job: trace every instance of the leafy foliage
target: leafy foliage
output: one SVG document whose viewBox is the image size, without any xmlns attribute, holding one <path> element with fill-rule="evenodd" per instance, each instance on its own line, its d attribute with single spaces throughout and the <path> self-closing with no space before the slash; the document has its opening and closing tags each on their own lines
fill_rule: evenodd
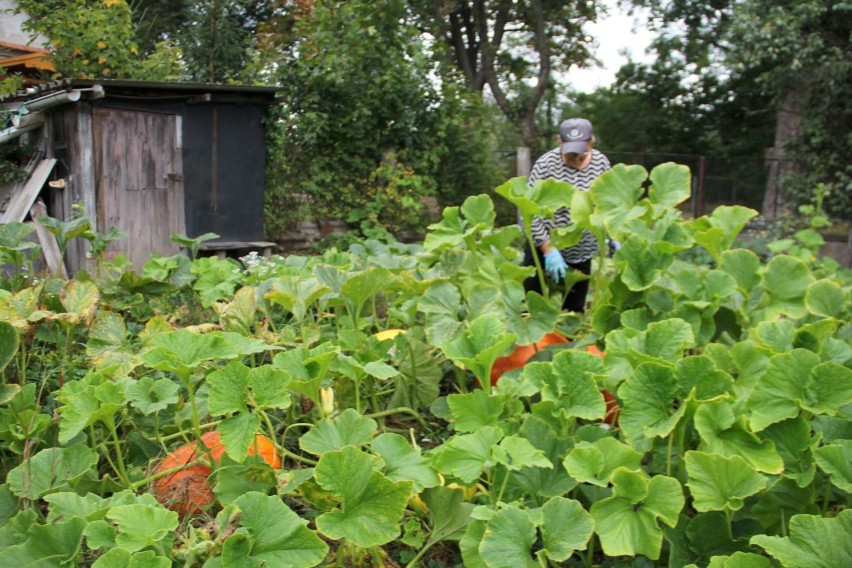
<svg viewBox="0 0 852 568">
<path fill-rule="evenodd" d="M 224 260 L 155 257 L 138 273 L 110 268 L 98 276 L 38 282 L 16 281 L 17 289 L 0 291 L 0 461 L 8 473 L 0 489 L 0 560 L 11 565 L 148 566 L 315 565 L 390 561 L 406 565 L 537 566 L 548 563 L 582 566 L 839 566 L 848 564 L 852 385 L 849 273 L 811 254 L 775 254 L 767 261 L 737 245 L 736 236 L 754 211 L 724 207 L 697 219 L 685 219 L 676 207 L 688 198 L 689 174 L 681 165 L 665 164 L 651 171 L 621 165 L 602 175 L 588 194 L 551 180 L 528 188 L 522 179 L 510 180 L 496 191 L 527 214 L 559 207 L 567 195 L 577 227 L 619 236 L 626 244 L 612 257 L 595 258 L 595 302 L 583 317 L 559 312 L 562 297 L 523 293 L 521 282 L 532 271 L 518 266 L 519 227 L 498 227 L 492 197 L 480 194 L 446 210 L 420 245 L 363 241 L 347 250 L 264 259 L 242 270 Z M 492 386 L 490 372 L 497 357 L 557 330 L 571 339 L 534 352 L 523 368 L 506 371 Z M 195 510 L 182 509 L 156 489 L 177 479 L 209 499 Z M 0 243 L 10 255 L 27 235 L 23 225 L 0 230 Z M 695 264 L 675 255 L 701 247 L 713 261 Z M 271 445 L 284 463 L 260 458 L 258 437 Z M 58 231 L 67 241 L 87 235 L 70 224 Z M 620 407 L 619 421 L 606 420 L 610 401 Z"/>
</svg>

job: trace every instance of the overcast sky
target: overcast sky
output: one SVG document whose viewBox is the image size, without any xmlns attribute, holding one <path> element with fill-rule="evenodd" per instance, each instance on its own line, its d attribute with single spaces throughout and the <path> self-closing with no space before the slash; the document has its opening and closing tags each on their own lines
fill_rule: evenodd
<svg viewBox="0 0 852 568">
<path fill-rule="evenodd" d="M 613 83 L 616 71 L 631 57 L 633 61 L 649 61 L 650 59 L 644 52 L 654 35 L 645 28 L 645 19 L 638 15 L 631 16 L 617 7 L 617 0 L 607 0 L 609 15 L 587 26 L 587 31 L 597 39 L 599 46 L 595 56 L 602 61 L 603 66 L 580 70 L 573 68 L 568 72 L 567 81 L 576 90 L 582 92 L 591 92 L 600 87 L 608 86 Z"/>
</svg>

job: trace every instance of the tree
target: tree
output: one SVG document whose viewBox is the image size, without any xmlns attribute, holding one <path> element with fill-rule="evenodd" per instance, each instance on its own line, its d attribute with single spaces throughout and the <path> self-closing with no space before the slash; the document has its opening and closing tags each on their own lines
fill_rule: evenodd
<svg viewBox="0 0 852 568">
<path fill-rule="evenodd" d="M 539 108 L 548 91 L 556 87 L 555 68 L 568 69 L 573 65 L 586 66 L 592 55 L 591 43 L 581 29 L 586 23 L 595 21 L 598 11 L 597 1 L 521 0 L 411 0 L 410 4 L 423 23 L 424 29 L 438 39 L 444 73 L 458 72 L 473 92 L 482 93 L 486 86 L 503 114 L 518 127 L 525 144 L 534 148 L 541 147 L 536 120 Z"/>
<path fill-rule="evenodd" d="M 51 58 L 58 73 L 63 76 L 81 78 L 135 78 L 143 76 L 152 80 L 164 80 L 173 78 L 176 73 L 178 55 L 166 45 L 153 50 L 150 56 L 157 65 L 149 65 L 141 54 L 136 42 L 130 7 L 124 0 L 105 0 L 97 2 L 86 0 L 17 0 L 17 11 L 27 13 L 26 30 L 44 35 L 50 39 Z"/>
<path fill-rule="evenodd" d="M 835 215 L 850 216 L 852 209 L 849 193 L 852 171 L 848 163 L 848 125 L 852 119 L 852 105 L 849 101 L 852 88 L 852 53 L 849 40 L 851 14 L 847 5 L 829 0 L 730 0 L 663 2 L 659 0 L 632 0 L 631 4 L 651 9 L 651 21 L 664 26 L 667 31 L 654 46 L 663 56 L 677 54 L 689 74 L 703 73 L 715 76 L 718 83 L 713 96 L 707 100 L 713 110 L 710 114 L 723 117 L 725 127 L 736 129 L 737 125 L 763 122 L 764 108 L 773 116 L 771 161 L 776 167 L 769 180 L 763 210 L 764 215 L 771 218 L 785 209 L 811 201 L 818 183 L 827 191 L 824 206 Z M 731 132 L 720 127 L 718 133 Z"/>
<path fill-rule="evenodd" d="M 297 214 L 300 199 L 307 199 L 310 212 L 317 218 L 343 219 L 366 234 L 377 235 L 411 229 L 422 229 L 429 221 L 420 199 L 428 195 L 461 201 L 468 193 L 492 190 L 493 152 L 482 133 L 477 103 L 464 97 L 451 82 L 434 82 L 432 62 L 410 20 L 404 0 L 351 0 L 347 2 L 317 2 L 310 12 L 295 20 L 292 35 L 267 42 L 281 54 L 277 78 L 286 99 L 275 122 L 277 140 L 272 153 L 274 188 L 269 197 L 267 225 L 275 237 Z"/>
</svg>

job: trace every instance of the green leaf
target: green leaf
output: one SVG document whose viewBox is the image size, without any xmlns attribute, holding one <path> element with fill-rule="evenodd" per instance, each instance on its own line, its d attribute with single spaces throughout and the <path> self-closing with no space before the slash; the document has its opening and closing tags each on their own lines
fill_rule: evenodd
<svg viewBox="0 0 852 568">
<path fill-rule="evenodd" d="M 527 415 L 519 433 L 535 447 L 542 451 L 554 467 L 549 468 L 537 467 L 524 468 L 508 476 L 507 495 L 506 500 L 511 500 L 510 496 L 535 495 L 545 498 L 549 498 L 565 494 L 577 485 L 577 481 L 566 475 L 560 465 L 568 448 L 573 444 L 573 440 L 566 437 L 556 430 L 560 425 L 554 425 L 535 415 Z M 552 419 L 548 410 L 548 417 Z"/>
<path fill-rule="evenodd" d="M 578 501 L 557 496 L 547 501 L 541 509 L 542 515 L 541 533 L 545 554 L 550 560 L 560 562 L 568 560 L 576 550 L 585 550 L 588 542 L 594 531 L 594 523 L 591 516 Z"/>
<path fill-rule="evenodd" d="M 632 219 L 639 217 L 644 213 L 644 209 L 636 204 L 643 194 L 642 185 L 648 176 L 648 172 L 642 166 L 632 165 L 616 164 L 613 168 L 605 172 L 594 181 L 590 189 L 591 196 L 597 208 L 597 213 L 592 216 L 591 220 L 592 224 L 605 226 L 607 233 L 619 240 L 624 240 L 623 227 Z"/>
<path fill-rule="evenodd" d="M 505 332 L 505 325 L 498 316 L 489 314 L 478 317 L 471 322 L 470 329 L 462 332 L 461 336 L 444 344 L 442 347 L 446 356 L 459 364 L 467 366 L 483 385 L 490 384 L 490 373 L 496 359 L 505 353 L 514 344 L 515 336 Z"/>
<path fill-rule="evenodd" d="M 621 385 L 618 391 L 618 399 L 624 402 L 619 420 L 619 425 L 628 443 L 635 448 L 642 449 L 646 447 L 648 441 L 656 437 L 665 437 L 671 434 L 685 413 L 686 405 L 676 405 L 678 390 L 675 374 L 671 367 L 653 363 L 643 363 L 636 370 L 634 376 Z"/>
<path fill-rule="evenodd" d="M 67 382 L 59 391 L 57 399 L 61 404 L 58 411 L 61 416 L 59 440 L 61 444 L 67 444 L 88 426 L 98 422 L 113 423 L 115 417 L 127 402 L 127 398 L 120 385 L 109 380 L 101 374 L 96 372 L 90 372 L 80 380 Z"/>
<path fill-rule="evenodd" d="M 318 565 L 323 561 L 328 551 L 328 546 L 311 530 L 306 526 L 306 522 L 284 504 L 280 497 L 267 495 L 257 492 L 250 492 L 238 498 L 231 506 L 239 513 L 233 513 L 242 529 L 226 539 L 225 543 L 230 549 L 228 556 L 231 562 L 225 562 L 223 554 L 223 566 L 235 566 L 234 562 L 248 562 L 257 566 L 291 566 L 295 568 L 306 568 Z M 227 514 L 226 509 L 220 515 Z"/>
<path fill-rule="evenodd" d="M 317 404 L 320 404 L 319 390 L 326 378 L 330 368 L 339 352 L 339 347 L 329 342 L 318 345 L 311 349 L 301 347 L 277 354 L 273 359 L 273 367 L 285 373 L 291 379 L 286 388 L 293 391 L 304 394 Z"/>
<path fill-rule="evenodd" d="M 84 281 L 74 280 L 69 282 L 63 287 L 62 294 L 62 304 L 68 314 L 75 316 L 71 321 L 88 321 L 93 318 L 98 305 L 100 296 L 96 284 L 90 281 Z"/>
<path fill-rule="evenodd" d="M 510 506 L 496 512 L 488 523 L 486 530 L 479 546 L 479 553 L 483 561 L 491 568 L 534 568 L 539 565 L 530 557 L 530 550 L 536 539 L 536 528 L 526 511 L 515 506 Z"/>
<path fill-rule="evenodd" d="M 753 251 L 746 249 L 735 249 L 726 251 L 721 254 L 721 261 L 718 268 L 734 277 L 740 290 L 747 294 L 761 282 L 760 269 L 761 264 L 760 259 Z"/>
<path fill-rule="evenodd" d="M 761 491 L 767 483 L 767 478 L 756 472 L 742 457 L 734 456 L 729 458 L 716 454 L 694 451 L 689 451 L 684 455 L 688 477 L 687 485 L 694 499 L 693 505 L 697 511 L 737 511 L 743 507 L 745 499 Z"/>
<path fill-rule="evenodd" d="M 791 352 L 778 354 L 771 358 L 767 369 L 758 382 L 748 401 L 748 406 L 751 410 L 750 425 L 753 431 L 760 431 L 772 424 L 798 415 L 801 403 L 805 396 L 806 377 L 810 375 L 812 369 L 820 363 L 817 355 L 803 349 L 796 349 Z"/>
<path fill-rule="evenodd" d="M 621 277 L 622 282 L 633 292 L 638 292 L 646 290 L 652 287 L 661 279 L 664 270 L 672 264 L 673 259 L 672 255 L 659 250 L 654 242 L 645 237 L 634 233 L 627 236 L 622 242 L 621 248 L 616 254 L 615 258 L 617 266 L 622 270 Z"/>
<path fill-rule="evenodd" d="M 773 568 L 772 562 L 767 558 L 754 553 L 744 552 L 737 552 L 729 556 L 714 556 L 710 561 L 706 568 Z"/>
<path fill-rule="evenodd" d="M 148 416 L 179 402 L 179 386 L 171 380 L 165 378 L 155 379 L 147 376 L 128 384 L 126 392 L 130 404 L 144 415 Z"/>
<path fill-rule="evenodd" d="M 618 556 L 643 554 L 653 560 L 659 559 L 664 534 L 658 524 L 658 520 L 673 528 L 678 522 L 678 515 L 684 505 L 684 496 L 679 482 L 675 478 L 659 475 L 649 479 L 646 474 L 619 467 L 612 475 L 614 490 L 612 496 L 596 502 L 592 505 L 590 512 L 595 522 L 595 531 L 599 536 L 604 553 L 609 556 Z"/>
<path fill-rule="evenodd" d="M 493 447 L 493 457 L 495 461 L 511 471 L 515 471 L 525 468 L 535 467 L 550 468 L 554 466 L 541 450 L 536 449 L 529 441 L 524 438 L 517 436 L 507 436 L 500 441 L 499 445 Z"/>
<path fill-rule="evenodd" d="M 0 321 L 0 373 L 4 370 L 13 359 L 18 350 L 20 342 L 18 331 L 9 323 L 5 321 Z"/>
<path fill-rule="evenodd" d="M 172 565 L 172 560 L 163 556 L 157 556 L 156 552 L 152 551 L 144 551 L 134 553 L 122 548 L 113 548 L 100 557 L 92 564 L 92 568 L 170 568 Z"/>
<path fill-rule="evenodd" d="M 813 480 L 816 470 L 813 448 L 821 442 L 821 435 L 811 436 L 811 427 L 810 422 L 800 415 L 798 418 L 789 419 L 773 424 L 761 432 L 761 437 L 774 443 L 776 451 L 782 458 L 784 465 L 783 477 L 793 478 L 800 487 L 808 486 Z"/>
<path fill-rule="evenodd" d="M 597 385 L 594 376 L 603 372 L 603 364 L 600 357 L 579 350 L 567 349 L 556 353 L 551 363 L 533 363 L 526 365 L 522 373 L 524 378 L 528 380 L 540 390 L 542 401 L 552 401 L 565 418 L 575 417 L 591 420 L 603 419 L 606 409 L 604 398 Z"/>
<path fill-rule="evenodd" d="M 361 272 L 355 273 L 348 278 L 344 283 L 341 290 L 342 295 L 353 302 L 356 310 L 353 316 L 360 317 L 360 311 L 363 306 L 370 298 L 391 286 L 394 282 L 395 278 L 389 270 L 382 268 L 370 268 Z"/>
<path fill-rule="evenodd" d="M 293 315 L 297 322 L 303 322 L 306 315 L 315 303 L 332 289 L 324 285 L 314 278 L 305 278 L 301 276 L 284 276 L 273 280 L 269 291 L 264 295 L 264 299 L 281 306 Z"/>
<path fill-rule="evenodd" d="M 247 458 L 249 449 L 254 442 L 258 431 L 260 428 L 260 415 L 246 412 L 232 416 L 224 420 L 216 427 L 216 431 L 220 433 L 222 443 L 225 445 L 227 455 L 234 460 L 241 463 Z"/>
<path fill-rule="evenodd" d="M 620 442 L 614 438 L 607 436 L 591 443 L 583 441 L 578 442 L 565 458 L 563 464 L 568 473 L 579 482 L 605 487 L 609 485 L 611 477 L 615 470 L 622 467 L 631 470 L 639 470 L 643 455 L 627 445 Z"/>
<path fill-rule="evenodd" d="M 232 362 L 222 368 L 209 374 L 206 380 L 209 386 L 208 405 L 211 415 L 223 415 L 233 413 L 241 413 L 248 412 L 247 400 L 249 395 L 249 367 L 239 362 Z"/>
<path fill-rule="evenodd" d="M 767 320 L 780 315 L 787 315 L 794 318 L 804 317 L 808 313 L 805 304 L 805 295 L 809 287 L 813 283 L 814 279 L 805 263 L 797 258 L 783 255 L 773 257 L 768 263 L 764 276 L 763 287 L 765 294 L 765 301 L 762 305 Z"/>
<path fill-rule="evenodd" d="M 839 284 L 830 280 L 818 280 L 808 286 L 805 296 L 805 303 L 809 312 L 815 315 L 832 318 L 841 318 L 849 304 L 848 294 L 845 294 L 843 290 Z"/>
<path fill-rule="evenodd" d="M 384 544 L 396 538 L 399 534 L 400 521 L 413 488 L 411 481 L 393 482 L 379 472 L 380 460 L 352 446 L 348 446 L 339 451 L 326 452 L 322 455 L 315 469 L 315 479 L 319 485 L 339 498 L 341 506 L 316 518 L 318 531 L 333 539 L 345 538 L 357 546 L 367 548 Z"/>
<path fill-rule="evenodd" d="M 421 495 L 422 500 L 428 509 L 431 522 L 431 531 L 429 535 L 429 542 L 433 543 L 443 540 L 458 539 L 471 521 L 471 512 L 474 506 L 470 503 L 464 502 L 464 496 L 462 491 L 458 489 L 452 489 L 442 486 L 437 486 L 425 490 Z"/>
<path fill-rule="evenodd" d="M 731 524 L 723 512 L 719 511 L 697 514 L 687 525 L 686 532 L 690 549 L 694 554 L 699 562 L 703 562 L 715 556 L 725 555 L 753 550 L 750 546 L 747 538 L 733 539 Z"/>
<path fill-rule="evenodd" d="M 831 480 L 834 485 L 842 489 L 848 493 L 852 493 L 852 440 L 837 440 L 836 443 L 829 444 L 816 449 L 814 452 L 817 464 L 823 471 L 830 475 Z"/>
<path fill-rule="evenodd" d="M 425 314 L 425 329 L 427 338 L 431 344 L 440 347 L 461 334 L 462 324 L 459 318 L 461 310 L 461 293 L 451 282 L 441 281 L 430 286 L 422 296 L 417 305 L 418 310 Z"/>
<path fill-rule="evenodd" d="M 413 483 L 415 493 L 420 493 L 423 489 L 439 485 L 440 480 L 437 474 L 430 465 L 427 459 L 420 454 L 419 449 L 414 447 L 401 435 L 390 433 L 385 433 L 376 437 L 371 444 L 372 449 L 385 463 L 384 473 L 392 481 L 401 481 L 408 480 Z"/>
<path fill-rule="evenodd" d="M 796 515 L 790 520 L 789 537 L 758 535 L 751 538 L 751 543 L 762 547 L 786 568 L 833 568 L 852 565 L 852 509 L 847 509 L 840 512 L 836 518 L 824 518 L 812 515 Z"/>
<path fill-rule="evenodd" d="M 430 456 L 433 466 L 439 471 L 445 474 L 454 476 L 468 484 L 473 482 L 481 474 L 483 469 L 492 465 L 492 455 L 493 447 L 503 436 L 503 432 L 497 427 L 483 427 L 476 432 L 469 434 L 452 436 L 443 444 L 430 452 Z"/>
<path fill-rule="evenodd" d="M 690 172 L 687 166 L 669 162 L 654 167 L 649 176 L 652 183 L 648 192 L 648 198 L 652 203 L 666 207 L 674 207 L 690 198 L 691 190 Z"/>
<path fill-rule="evenodd" d="M 54 491 L 73 487 L 76 482 L 95 467 L 98 461 L 98 455 L 84 444 L 76 444 L 69 447 L 56 447 L 43 449 L 10 471 L 6 481 L 14 494 L 20 497 L 35 500 L 42 496 Z"/>
<path fill-rule="evenodd" d="M 106 515 L 107 519 L 115 523 L 119 529 L 116 538 L 116 545 L 133 553 L 149 546 L 154 546 L 163 541 L 168 542 L 167 547 L 171 545 L 171 534 L 177 527 L 179 523 L 178 514 L 159 505 L 132 504 L 112 507 Z"/>
<path fill-rule="evenodd" d="M 800 487 L 794 480 L 781 478 L 759 494 L 750 509 L 750 514 L 763 526 L 765 534 L 787 534 L 789 519 L 798 514 L 820 514 L 820 509 L 814 502 L 814 494 L 813 487 Z"/>
<path fill-rule="evenodd" d="M 52 523 L 48 525 L 31 525 L 27 533 L 27 538 L 24 542 L 10 546 L 0 552 L 0 565 L 11 567 L 46 568 L 54 568 L 58 566 L 71 566 L 80 551 L 83 537 L 83 531 L 88 523 L 81 517 L 73 517 L 66 521 Z"/>
<path fill-rule="evenodd" d="M 695 426 L 706 446 L 707 452 L 728 457 L 739 456 L 758 471 L 779 475 L 784 469 L 784 462 L 777 451 L 774 443 L 770 440 L 762 440 L 747 429 L 745 416 L 737 416 L 733 404 L 726 402 L 708 402 L 701 405 L 696 412 L 694 422 Z"/>
<path fill-rule="evenodd" d="M 276 349 L 279 349 L 257 339 L 245 337 L 233 332 L 213 332 L 205 334 L 198 334 L 182 329 L 174 332 L 154 334 L 147 347 L 140 355 L 141 360 L 150 367 L 161 370 L 179 372 L 194 369 L 209 361 L 218 360 L 228 360 Z"/>
<path fill-rule="evenodd" d="M 332 418 L 326 418 L 321 421 L 299 439 L 299 445 L 301 449 L 316 455 L 321 455 L 330 451 L 340 450 L 347 446 L 359 446 L 369 444 L 375 435 L 378 426 L 375 420 L 361 416 L 356 410 L 350 408 L 343 411 L 339 416 Z"/>
<path fill-rule="evenodd" d="M 696 242 L 707 250 L 718 263 L 722 253 L 730 248 L 739 234 L 750 219 L 757 215 L 757 211 L 740 206 L 718 206 L 711 215 L 697 219 L 694 224 Z"/>
<path fill-rule="evenodd" d="M 678 361 L 675 369 L 681 397 L 685 399 L 693 396 L 696 401 L 708 401 L 734 392 L 734 379 L 730 374 L 719 369 L 710 357 L 703 355 L 692 355 Z"/>
<path fill-rule="evenodd" d="M 852 369 L 833 362 L 825 362 L 813 367 L 810 372 L 804 394 L 804 399 L 801 406 L 805 410 L 812 413 L 836 416 L 845 405 L 852 404 Z"/>
<path fill-rule="evenodd" d="M 476 390 L 469 393 L 461 394 L 452 394 L 447 397 L 447 402 L 453 416 L 453 427 L 460 432 L 474 432 L 485 426 L 499 426 L 499 419 L 505 407 L 504 401 L 500 397 L 490 396 L 482 390 Z"/>
<path fill-rule="evenodd" d="M 114 312 L 107 312 L 101 311 L 98 315 L 89 331 L 89 340 L 86 344 L 86 353 L 95 364 L 96 369 L 111 373 L 115 376 L 121 376 L 129 374 L 136 365 L 131 350 L 126 326 L 122 317 Z"/>
</svg>

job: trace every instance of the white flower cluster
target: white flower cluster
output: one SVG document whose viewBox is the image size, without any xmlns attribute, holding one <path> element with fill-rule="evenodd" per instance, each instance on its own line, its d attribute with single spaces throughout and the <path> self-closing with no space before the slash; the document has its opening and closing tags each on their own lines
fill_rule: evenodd
<svg viewBox="0 0 852 568">
<path fill-rule="evenodd" d="M 269 259 L 260 255 L 255 250 L 240 258 L 244 268 L 243 273 L 246 277 L 255 279 L 261 281 L 274 275 L 275 269 L 275 263 Z"/>
</svg>

